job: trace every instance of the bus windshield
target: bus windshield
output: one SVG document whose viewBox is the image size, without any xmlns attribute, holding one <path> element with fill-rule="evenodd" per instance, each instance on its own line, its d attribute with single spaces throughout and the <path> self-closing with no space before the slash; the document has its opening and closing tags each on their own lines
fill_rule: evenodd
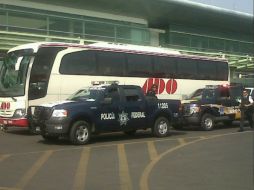
<svg viewBox="0 0 254 190">
<path fill-rule="evenodd" d="M 33 57 L 32 52 L 32 50 L 28 49 L 30 50 L 21 50 L 8 53 L 3 62 L 2 66 L 0 70 L 0 96 L 5 97 L 12 97 L 23 96 L 25 93 L 25 85 L 28 67 L 30 62 Z"/>
</svg>

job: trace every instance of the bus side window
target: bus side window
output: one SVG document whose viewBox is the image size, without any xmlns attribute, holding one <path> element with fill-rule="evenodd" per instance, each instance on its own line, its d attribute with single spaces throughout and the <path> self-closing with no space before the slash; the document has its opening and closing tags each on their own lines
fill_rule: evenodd
<svg viewBox="0 0 254 190">
<path fill-rule="evenodd" d="M 152 71 L 152 56 L 147 55 L 131 54 L 126 54 L 127 56 L 127 75 L 131 77 L 140 77 L 144 78 L 145 77 L 149 77 L 151 76 L 153 72 Z"/>
<path fill-rule="evenodd" d="M 177 67 L 178 74 L 179 78 L 184 79 L 197 79 L 197 64 L 196 60 L 190 59 L 182 58 L 178 60 Z"/>
<path fill-rule="evenodd" d="M 95 75 L 96 73 L 96 64 L 95 53 L 94 51 L 86 50 L 85 51 L 73 52 L 65 55 L 62 59 L 59 71 L 61 74 L 72 75 Z"/>
<path fill-rule="evenodd" d="M 101 51 L 103 52 L 97 52 L 98 74 L 104 76 L 122 76 L 124 75 L 125 61 L 125 57 L 123 53 L 113 52 L 107 52 Z"/>
<path fill-rule="evenodd" d="M 176 76 L 176 66 L 177 60 L 176 58 L 168 57 L 156 57 L 154 60 L 154 77 L 160 78 L 158 77 L 165 78 L 175 78 Z"/>
</svg>

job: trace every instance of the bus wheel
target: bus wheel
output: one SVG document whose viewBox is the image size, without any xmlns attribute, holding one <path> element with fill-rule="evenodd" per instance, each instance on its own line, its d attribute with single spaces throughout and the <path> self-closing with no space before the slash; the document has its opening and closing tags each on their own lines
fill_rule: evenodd
<svg viewBox="0 0 254 190">
<path fill-rule="evenodd" d="M 90 139 L 91 135 L 91 128 L 89 124 L 87 122 L 83 121 L 78 121 L 73 124 L 71 129 L 70 132 L 70 137 L 69 135 L 70 141 L 74 144 L 79 145 L 83 145 L 88 143 Z"/>
<path fill-rule="evenodd" d="M 206 131 L 209 131 L 213 129 L 215 124 L 214 118 L 211 114 L 207 114 L 207 113 L 203 115 L 201 121 L 201 128 Z"/>
<path fill-rule="evenodd" d="M 167 118 L 163 117 L 160 117 L 156 119 L 154 125 L 153 129 L 152 132 L 153 130 L 153 135 L 157 137 L 163 137 L 167 136 L 169 129 L 169 120 Z"/>
</svg>

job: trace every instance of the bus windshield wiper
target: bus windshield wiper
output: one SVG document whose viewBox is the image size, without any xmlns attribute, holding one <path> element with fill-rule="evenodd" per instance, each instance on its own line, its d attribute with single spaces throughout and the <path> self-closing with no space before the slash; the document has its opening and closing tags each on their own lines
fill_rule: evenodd
<svg viewBox="0 0 254 190">
<path fill-rule="evenodd" d="M 13 97 L 11 97 L 14 102 L 17 102 L 17 99 Z"/>
</svg>

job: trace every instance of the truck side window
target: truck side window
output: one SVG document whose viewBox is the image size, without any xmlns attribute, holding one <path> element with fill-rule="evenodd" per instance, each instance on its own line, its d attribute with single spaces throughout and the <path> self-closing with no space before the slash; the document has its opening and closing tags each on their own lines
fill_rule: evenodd
<svg viewBox="0 0 254 190">
<path fill-rule="evenodd" d="M 125 98 L 127 102 L 136 102 L 141 100 L 141 98 L 139 92 L 135 89 L 131 89 L 125 88 L 127 89 L 124 89 Z"/>
<path fill-rule="evenodd" d="M 112 100 L 113 102 L 121 100 L 120 99 L 120 95 L 119 97 L 118 89 L 116 88 L 109 88 L 107 94 L 106 92 L 105 98 L 112 98 Z"/>
</svg>

